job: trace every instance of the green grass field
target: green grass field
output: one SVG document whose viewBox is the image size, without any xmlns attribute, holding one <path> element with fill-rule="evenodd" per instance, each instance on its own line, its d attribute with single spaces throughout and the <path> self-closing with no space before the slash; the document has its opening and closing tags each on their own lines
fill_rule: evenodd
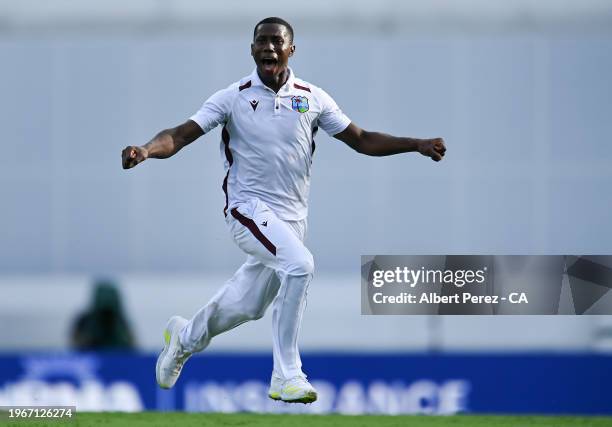
<svg viewBox="0 0 612 427">
<path fill-rule="evenodd" d="M 472 416 L 466 415 L 442 417 L 426 416 L 355 416 L 333 415 L 276 415 L 254 414 L 201 414 L 145 412 L 136 414 L 108 413 L 80 413 L 71 421 L 57 421 L 53 422 L 37 421 L 13 421 L 1 420 L 0 424 L 20 426 L 37 426 L 50 425 L 114 427 L 119 426 L 148 427 L 192 427 L 233 426 L 279 427 L 283 426 L 294 427 L 304 426 L 311 427 L 330 427 L 334 426 L 359 427 L 373 426 L 390 427 L 492 427 L 529 427 L 533 426 L 550 427 L 612 427 L 612 417 L 556 417 L 534 416 Z"/>
</svg>

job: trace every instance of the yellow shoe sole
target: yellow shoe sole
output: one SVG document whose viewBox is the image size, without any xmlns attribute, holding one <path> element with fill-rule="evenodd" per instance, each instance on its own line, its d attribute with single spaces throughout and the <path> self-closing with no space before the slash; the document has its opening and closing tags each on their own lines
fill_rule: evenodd
<svg viewBox="0 0 612 427">
<path fill-rule="evenodd" d="M 269 393 L 268 396 L 270 399 L 277 400 L 277 401 L 281 400 L 280 393 Z"/>
</svg>

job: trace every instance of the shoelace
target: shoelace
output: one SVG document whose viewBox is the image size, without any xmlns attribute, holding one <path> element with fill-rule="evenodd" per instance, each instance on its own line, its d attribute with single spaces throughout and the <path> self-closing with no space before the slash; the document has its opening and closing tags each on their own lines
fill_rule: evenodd
<svg viewBox="0 0 612 427">
<path fill-rule="evenodd" d="M 303 377 L 294 377 L 287 382 L 284 386 L 281 392 L 287 395 L 294 396 L 302 395 L 304 392 L 309 391 L 310 385 Z"/>
<path fill-rule="evenodd" d="M 285 383 L 285 387 L 289 387 L 305 383 L 308 384 L 308 383 L 305 377 L 301 376 L 295 376 L 290 379 Z"/>
</svg>

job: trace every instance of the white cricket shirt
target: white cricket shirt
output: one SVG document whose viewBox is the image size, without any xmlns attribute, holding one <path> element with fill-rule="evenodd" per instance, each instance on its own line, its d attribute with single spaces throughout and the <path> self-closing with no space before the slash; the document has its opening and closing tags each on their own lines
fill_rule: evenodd
<svg viewBox="0 0 612 427">
<path fill-rule="evenodd" d="M 277 94 L 261 82 L 256 70 L 250 75 L 211 96 L 191 118 L 207 133 L 219 124 L 224 124 L 220 148 L 226 171 L 223 187 L 226 197 L 225 213 L 238 204 L 257 197 L 264 202 L 283 220 L 300 220 L 306 217 L 309 192 L 312 157 L 315 149 L 314 137 L 319 127 L 332 136 L 344 130 L 350 124 L 350 119 L 344 115 L 333 99 L 323 90 L 294 76 L 293 70 L 289 69 L 289 78 Z"/>
</svg>

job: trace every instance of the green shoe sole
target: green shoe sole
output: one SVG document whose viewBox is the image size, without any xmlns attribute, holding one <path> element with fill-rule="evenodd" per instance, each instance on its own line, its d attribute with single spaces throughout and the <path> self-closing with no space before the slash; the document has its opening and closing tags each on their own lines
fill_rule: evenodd
<svg viewBox="0 0 612 427">
<path fill-rule="evenodd" d="M 290 403 L 305 403 L 303 404 L 311 403 L 317 400 L 317 393 L 315 392 L 309 392 L 304 396 L 298 399 L 289 400 L 281 399 L 285 402 Z"/>
</svg>

